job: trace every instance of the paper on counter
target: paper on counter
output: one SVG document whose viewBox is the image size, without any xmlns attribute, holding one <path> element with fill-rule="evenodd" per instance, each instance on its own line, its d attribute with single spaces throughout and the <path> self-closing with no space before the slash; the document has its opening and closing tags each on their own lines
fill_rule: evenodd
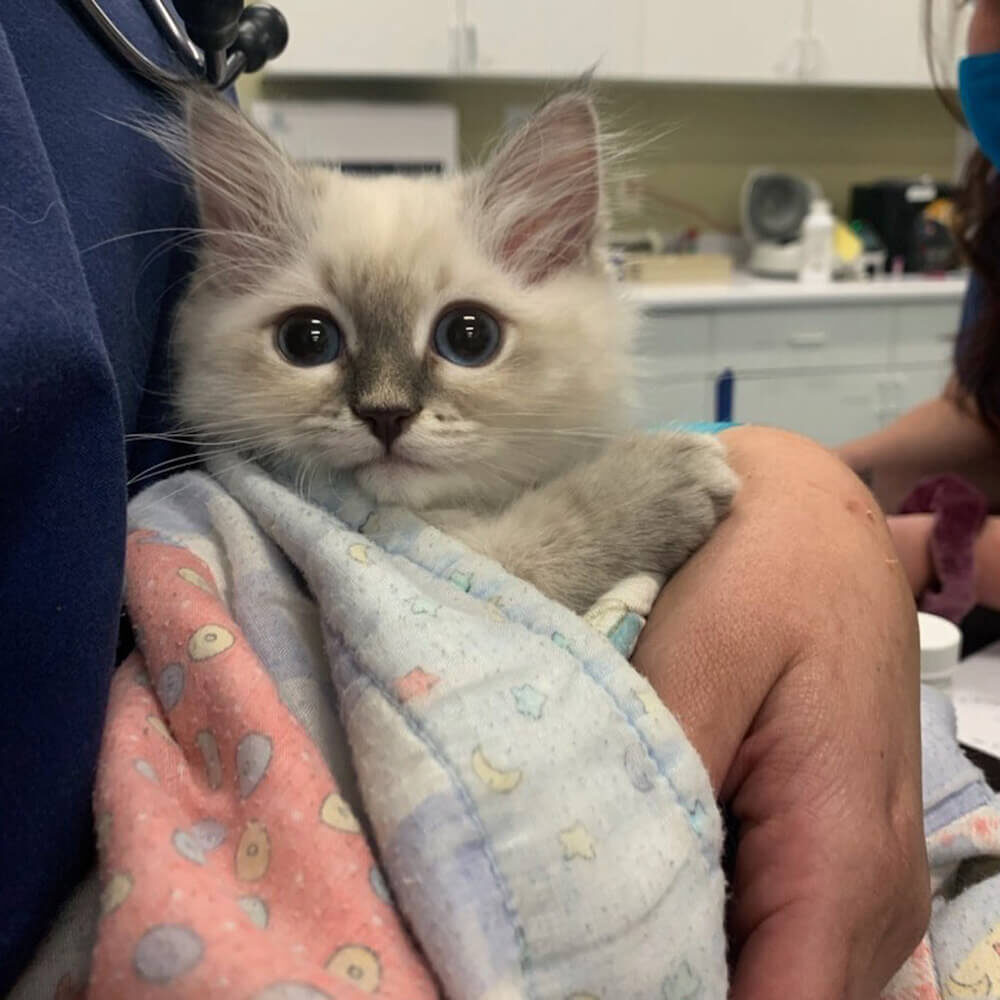
<svg viewBox="0 0 1000 1000">
<path fill-rule="evenodd" d="M 959 663 L 953 678 L 951 693 L 957 716 L 957 735 L 960 743 L 1000 759 L 1000 643 L 995 643 Z"/>
</svg>

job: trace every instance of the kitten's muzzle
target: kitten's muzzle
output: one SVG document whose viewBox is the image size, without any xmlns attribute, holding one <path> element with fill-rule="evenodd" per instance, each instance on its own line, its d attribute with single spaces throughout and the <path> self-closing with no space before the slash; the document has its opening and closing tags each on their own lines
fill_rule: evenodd
<svg viewBox="0 0 1000 1000">
<path fill-rule="evenodd" d="M 414 418 L 419 414 L 420 409 L 394 408 L 352 408 L 352 412 L 361 420 L 366 423 L 376 439 L 383 443 L 388 454 L 393 444 L 405 431 Z"/>
</svg>

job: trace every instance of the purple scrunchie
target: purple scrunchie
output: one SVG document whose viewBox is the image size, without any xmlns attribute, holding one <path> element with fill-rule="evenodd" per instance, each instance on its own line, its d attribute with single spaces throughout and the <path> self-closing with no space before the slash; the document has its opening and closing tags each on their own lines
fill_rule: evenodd
<svg viewBox="0 0 1000 1000">
<path fill-rule="evenodd" d="M 900 514 L 931 513 L 935 515 L 930 540 L 930 555 L 937 583 L 927 588 L 919 599 L 920 609 L 958 623 L 975 607 L 974 545 L 988 512 L 987 498 L 979 489 L 956 475 L 947 474 L 921 480 L 900 506 Z"/>
</svg>

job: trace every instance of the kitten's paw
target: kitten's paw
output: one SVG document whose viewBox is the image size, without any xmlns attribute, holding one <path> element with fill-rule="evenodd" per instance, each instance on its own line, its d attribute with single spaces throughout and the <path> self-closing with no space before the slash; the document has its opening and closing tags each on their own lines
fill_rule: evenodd
<svg viewBox="0 0 1000 1000">
<path fill-rule="evenodd" d="M 657 561 L 656 568 L 670 576 L 704 543 L 728 513 L 739 487 L 739 479 L 728 463 L 724 446 L 717 438 L 702 434 L 670 433 L 628 439 L 626 447 L 633 470 L 634 495 L 639 523 L 645 521 L 650 539 L 657 539 L 648 555 Z"/>
<path fill-rule="evenodd" d="M 709 500 L 715 513 L 713 527 L 729 513 L 740 485 L 738 476 L 728 463 L 725 447 L 716 436 L 685 434 L 680 453 L 687 451 L 688 471 L 694 482 L 694 489 L 703 491 Z"/>
</svg>

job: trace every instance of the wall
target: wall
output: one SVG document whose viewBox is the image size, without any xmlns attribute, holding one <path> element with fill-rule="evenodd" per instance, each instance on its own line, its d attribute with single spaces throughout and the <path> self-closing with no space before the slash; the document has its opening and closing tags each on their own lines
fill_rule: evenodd
<svg viewBox="0 0 1000 1000">
<path fill-rule="evenodd" d="M 846 212 L 850 183 L 890 176 L 915 176 L 925 172 L 945 181 L 953 176 L 956 129 L 931 91 L 856 90 L 835 88 L 632 85 L 604 84 L 600 92 L 613 128 L 624 129 L 641 148 L 633 160 L 649 191 L 641 220 L 620 216 L 617 223 L 626 226 L 637 221 L 660 228 L 679 228 L 698 220 L 655 200 L 659 195 L 694 203 L 725 227 L 738 226 L 738 193 L 748 167 L 766 165 L 801 172 L 818 180 L 840 214 Z M 447 101 L 459 109 L 463 160 L 476 160 L 504 124 L 505 108 L 535 104 L 546 92 L 542 85 L 475 80 L 445 81 L 258 81 L 250 78 L 240 91 L 245 101 L 260 96 Z"/>
</svg>

